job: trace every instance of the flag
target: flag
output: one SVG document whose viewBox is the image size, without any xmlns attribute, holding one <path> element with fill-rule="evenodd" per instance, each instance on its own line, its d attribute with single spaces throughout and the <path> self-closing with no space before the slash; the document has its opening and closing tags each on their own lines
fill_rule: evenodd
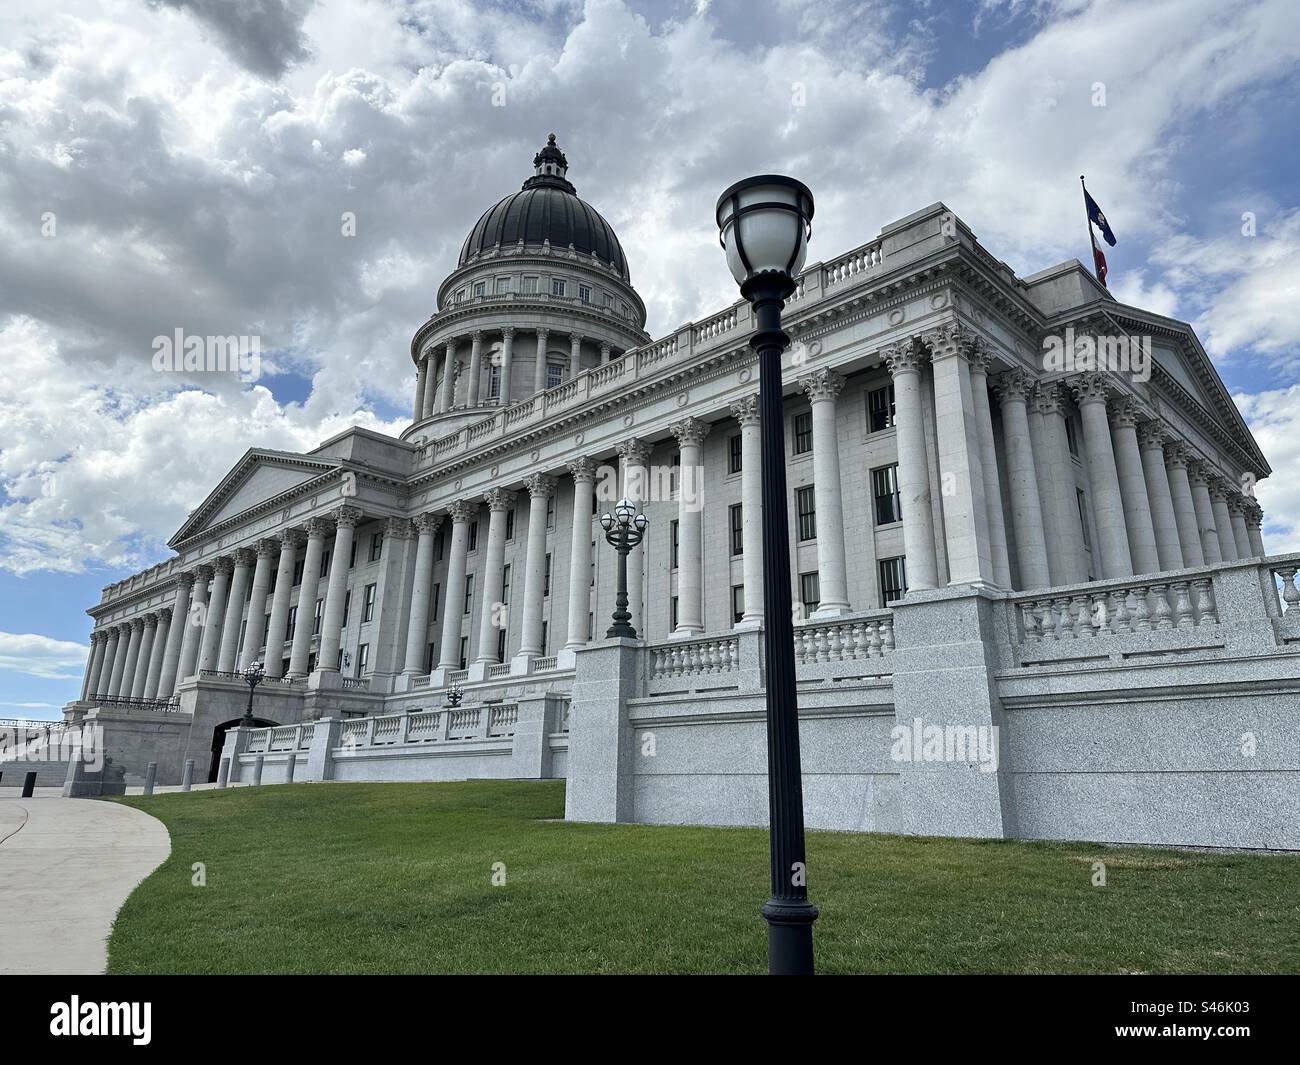
<svg viewBox="0 0 1300 1065">
<path fill-rule="evenodd" d="M 1092 250 L 1094 259 L 1095 273 L 1097 279 L 1103 287 L 1107 287 L 1106 280 L 1108 269 L 1107 263 L 1103 252 L 1096 242 L 1095 237 L 1092 240 Z"/>
<path fill-rule="evenodd" d="M 1103 237 L 1108 245 L 1115 246 L 1116 239 L 1101 209 L 1084 187 L 1084 193 L 1089 220 L 1101 230 Z M 1095 242 L 1093 251 L 1096 251 Z"/>
</svg>

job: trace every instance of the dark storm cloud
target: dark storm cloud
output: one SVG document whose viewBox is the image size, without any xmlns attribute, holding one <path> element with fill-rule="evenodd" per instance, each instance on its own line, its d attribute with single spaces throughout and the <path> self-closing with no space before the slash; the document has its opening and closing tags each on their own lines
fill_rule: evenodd
<svg viewBox="0 0 1300 1065">
<path fill-rule="evenodd" d="M 315 0 L 147 0 L 153 8 L 164 7 L 187 11 L 215 34 L 228 54 L 246 70 L 270 79 L 279 79 L 289 67 L 310 57 L 311 53 L 302 31 L 302 23 Z"/>
</svg>

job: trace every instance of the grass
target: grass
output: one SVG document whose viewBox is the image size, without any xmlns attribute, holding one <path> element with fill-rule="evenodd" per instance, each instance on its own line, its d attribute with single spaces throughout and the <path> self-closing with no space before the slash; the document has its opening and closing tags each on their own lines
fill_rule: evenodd
<svg viewBox="0 0 1300 1065">
<path fill-rule="evenodd" d="M 109 945 L 109 973 L 759 973 L 765 966 L 765 926 L 757 912 L 767 889 L 767 839 L 765 830 L 563 823 L 564 782 L 467 782 L 440 784 L 306 784 L 116 799 L 161 818 L 172 834 L 172 856 L 132 894 L 117 918 Z M 822 912 L 816 927 L 817 968 L 824 973 L 1222 973 L 1300 971 L 1300 858 L 1105 847 L 812 832 L 809 837 L 810 895 Z M 1093 887 L 1093 862 L 1106 863 L 1107 885 Z M 193 863 L 204 863 L 206 887 L 192 887 Z M 505 886 L 491 884 L 494 863 L 505 865 Z"/>
</svg>

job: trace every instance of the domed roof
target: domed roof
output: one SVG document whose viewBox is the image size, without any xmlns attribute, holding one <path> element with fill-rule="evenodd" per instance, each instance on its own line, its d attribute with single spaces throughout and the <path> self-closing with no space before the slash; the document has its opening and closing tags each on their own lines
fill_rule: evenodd
<svg viewBox="0 0 1300 1065">
<path fill-rule="evenodd" d="M 466 238 L 460 253 L 458 267 L 499 245 L 503 253 L 522 242 L 528 245 L 539 245 L 547 240 L 556 252 L 567 251 L 571 244 L 579 253 L 593 254 L 627 278 L 628 273 L 622 248 L 612 228 L 599 213 L 576 195 L 576 189 L 567 179 L 567 159 L 557 146 L 555 134 L 550 134 L 547 145 L 534 157 L 535 174 L 523 184 L 521 191 L 506 197 L 483 214 Z"/>
</svg>

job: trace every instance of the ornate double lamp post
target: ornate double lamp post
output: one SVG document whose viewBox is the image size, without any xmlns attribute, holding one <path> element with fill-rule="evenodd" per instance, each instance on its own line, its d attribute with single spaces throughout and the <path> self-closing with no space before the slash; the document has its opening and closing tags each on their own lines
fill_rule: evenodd
<svg viewBox="0 0 1300 1065">
<path fill-rule="evenodd" d="M 618 552 L 618 572 L 616 606 L 612 616 L 613 623 L 607 631 L 606 638 L 637 638 L 637 632 L 630 623 L 631 615 L 628 609 L 627 559 L 630 551 L 642 542 L 649 519 L 624 497 L 616 505 L 612 514 L 608 512 L 600 516 L 600 522 L 606 534 L 607 540 Z"/>
<path fill-rule="evenodd" d="M 249 687 L 249 694 L 245 712 L 240 727 L 249 728 L 255 727 L 253 712 L 253 701 L 255 688 L 261 683 L 265 675 L 263 665 L 259 662 L 255 661 L 242 671 L 242 677 Z"/>
<path fill-rule="evenodd" d="M 790 342 L 780 323 L 784 301 L 795 289 L 794 276 L 804 263 L 814 209 L 812 194 L 802 182 L 780 175 L 760 175 L 737 182 L 720 195 L 715 215 L 728 266 L 754 312 L 756 328 L 748 343 L 758 356 L 760 374 L 761 476 L 769 804 L 770 816 L 771 898 L 761 909 L 769 930 L 769 972 L 774 975 L 811 975 L 814 967 L 812 926 L 819 912 L 808 900 L 791 595 L 783 413 L 782 354 Z"/>
</svg>

